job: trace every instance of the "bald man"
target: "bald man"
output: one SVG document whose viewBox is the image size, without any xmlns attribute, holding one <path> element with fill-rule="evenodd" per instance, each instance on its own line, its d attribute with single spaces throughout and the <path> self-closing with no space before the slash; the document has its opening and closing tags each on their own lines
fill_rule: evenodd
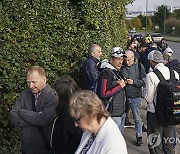
<svg viewBox="0 0 180 154">
<path fill-rule="evenodd" d="M 134 54 L 132 51 L 128 50 L 126 51 L 125 52 L 125 64 L 122 68 L 121 71 L 122 75 L 126 81 L 127 95 L 129 100 L 129 104 L 133 115 L 133 118 L 135 122 L 136 138 L 137 142 L 137 146 L 139 146 L 143 144 L 142 139 L 142 122 L 140 114 L 142 90 L 141 91 L 142 85 L 143 87 L 145 83 L 143 79 L 144 78 L 146 77 L 146 73 L 143 65 L 140 63 L 135 62 L 135 59 Z"/>
</svg>

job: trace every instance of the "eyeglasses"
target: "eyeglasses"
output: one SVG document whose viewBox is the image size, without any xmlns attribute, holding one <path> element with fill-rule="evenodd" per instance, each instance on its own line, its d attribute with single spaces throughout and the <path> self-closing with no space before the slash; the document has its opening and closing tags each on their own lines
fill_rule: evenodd
<svg viewBox="0 0 180 154">
<path fill-rule="evenodd" d="M 80 123 L 80 119 L 83 117 L 79 117 L 81 118 L 75 119 L 75 123 L 79 124 Z"/>
</svg>

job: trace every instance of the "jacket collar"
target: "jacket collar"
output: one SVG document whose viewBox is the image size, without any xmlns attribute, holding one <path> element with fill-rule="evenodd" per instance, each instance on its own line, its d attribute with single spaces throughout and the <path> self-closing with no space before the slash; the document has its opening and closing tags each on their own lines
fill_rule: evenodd
<svg viewBox="0 0 180 154">
<path fill-rule="evenodd" d="M 99 61 L 98 59 L 90 55 L 89 54 L 88 58 L 91 59 L 96 63 L 100 62 Z"/>
<path fill-rule="evenodd" d="M 166 66 L 162 63 L 158 63 L 154 68 L 155 69 L 159 69 L 159 67 L 161 67 Z"/>
<path fill-rule="evenodd" d="M 111 125 L 111 120 L 113 120 L 109 117 L 102 126 L 98 133 L 96 137 L 95 142 L 98 144 L 102 142 L 104 137 L 104 134 L 107 134 L 110 130 L 111 132 L 109 125 Z"/>
<path fill-rule="evenodd" d="M 118 71 L 113 65 L 111 65 L 108 59 L 104 59 L 101 63 L 100 65 L 100 69 L 105 69 L 106 68 Z"/>
<path fill-rule="evenodd" d="M 51 89 L 49 84 L 45 84 L 47 85 L 42 89 L 41 94 L 43 95 L 49 92 Z"/>
<path fill-rule="evenodd" d="M 110 127 L 108 126 L 112 124 L 112 119 L 109 117 L 102 126 L 99 131 L 95 139 L 93 144 L 90 146 L 93 146 L 93 148 L 97 147 L 102 143 L 104 138 L 104 134 L 106 134 L 110 131 L 111 131 Z M 89 132 L 85 133 L 84 132 L 85 137 L 83 141 L 78 148 L 78 151 L 77 149 L 76 154 L 79 154 L 82 150 L 90 138 L 92 134 L 93 133 L 87 133 Z"/>
<path fill-rule="evenodd" d="M 170 61 L 166 64 L 167 67 L 171 67 L 175 66 L 180 65 L 180 61 L 179 63 L 178 59 L 174 59 Z"/>
<path fill-rule="evenodd" d="M 50 91 L 51 91 L 50 85 L 48 84 L 46 84 L 46 85 L 40 93 L 37 100 L 36 111 L 40 105 L 41 104 L 37 102 L 41 102 L 42 99 L 44 95 L 45 95 Z M 33 96 L 35 95 L 29 90 Z"/>
</svg>

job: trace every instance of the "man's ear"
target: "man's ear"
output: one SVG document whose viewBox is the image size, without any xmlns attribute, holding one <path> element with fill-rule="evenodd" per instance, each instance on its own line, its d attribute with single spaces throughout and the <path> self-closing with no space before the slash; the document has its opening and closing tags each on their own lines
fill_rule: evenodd
<svg viewBox="0 0 180 154">
<path fill-rule="evenodd" d="M 112 63 L 112 58 L 111 59 L 110 57 L 109 62 Z"/>
<path fill-rule="evenodd" d="M 45 76 L 44 79 L 43 79 L 46 84 L 47 79 Z"/>
<path fill-rule="evenodd" d="M 92 56 L 94 56 L 94 51 L 93 51 L 89 54 Z"/>
</svg>

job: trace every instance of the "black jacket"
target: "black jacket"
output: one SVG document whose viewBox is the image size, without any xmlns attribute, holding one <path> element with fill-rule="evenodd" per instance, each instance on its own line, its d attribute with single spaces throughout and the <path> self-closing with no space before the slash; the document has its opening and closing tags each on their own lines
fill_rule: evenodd
<svg viewBox="0 0 180 154">
<path fill-rule="evenodd" d="M 180 61 L 179 63 L 178 59 L 174 59 L 170 61 L 164 66 L 166 66 L 171 69 L 174 70 L 179 74 L 180 74 Z"/>
<path fill-rule="evenodd" d="M 76 127 L 75 128 L 75 123 L 74 119 L 70 116 L 68 110 L 65 111 L 65 112 L 60 115 L 56 120 L 55 118 L 53 129 L 52 127 L 51 139 L 51 143 L 50 141 L 51 146 L 56 154 L 74 154 L 79 145 L 81 138 L 82 134 L 82 130 L 80 128 Z"/>
<path fill-rule="evenodd" d="M 99 76 L 99 70 L 97 65 L 99 61 L 99 60 L 92 56 L 89 56 L 85 61 L 82 68 L 82 72 L 81 72 L 82 74 L 83 88 L 87 90 L 92 90 L 93 87 L 95 83 Z"/>
<path fill-rule="evenodd" d="M 106 102 L 113 96 L 113 98 L 111 104 L 111 116 L 114 117 L 121 117 L 125 112 L 126 97 L 125 93 L 124 88 L 120 87 L 122 86 L 117 83 L 117 78 L 120 79 L 122 79 L 121 78 L 118 71 L 114 70 L 116 69 L 105 68 L 101 73 L 99 78 L 98 85 L 98 92 L 97 92 L 99 96 L 103 101 L 105 104 L 106 106 Z"/>
</svg>

